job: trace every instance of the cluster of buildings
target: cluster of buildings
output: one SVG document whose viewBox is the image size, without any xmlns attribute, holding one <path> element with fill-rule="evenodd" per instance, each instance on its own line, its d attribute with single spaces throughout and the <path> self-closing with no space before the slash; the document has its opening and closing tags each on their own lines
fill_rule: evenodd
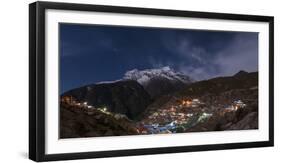
<svg viewBox="0 0 281 163">
<path fill-rule="evenodd" d="M 219 111 L 219 112 L 223 114 L 227 112 L 232 112 L 241 109 L 245 108 L 247 105 L 241 100 L 232 101 L 231 105 L 227 105 L 221 106 L 209 104 L 211 106 L 206 106 L 205 102 L 201 102 L 197 97 L 193 99 L 183 99 L 174 101 L 173 103 L 163 108 L 156 110 L 148 112 L 148 116 L 140 122 L 136 123 L 136 128 L 139 134 L 150 134 L 173 133 L 180 132 L 180 128 L 184 130 L 192 127 L 199 123 L 201 123 L 213 116 L 213 107 L 218 108 L 225 108 Z M 94 109 L 111 116 L 117 120 L 124 119 L 128 119 L 126 115 L 115 113 L 110 112 L 107 107 L 102 107 L 98 108 L 90 105 L 86 102 L 80 102 L 76 100 L 70 96 L 64 96 L 61 100 L 61 105 L 64 105 L 66 108 L 71 106 L 75 108 L 86 109 L 84 110 L 90 111 Z"/>
<path fill-rule="evenodd" d="M 83 109 L 95 109 L 107 114 L 109 114 L 109 112 L 107 108 L 105 107 L 97 108 L 88 104 L 88 102 L 81 102 L 77 101 L 74 97 L 70 96 L 63 96 L 61 99 L 61 104 L 64 106 L 71 107 L 71 106 L 76 108 Z"/>
<path fill-rule="evenodd" d="M 183 121 L 185 121 L 192 116 L 193 116 L 193 110 L 204 106 L 204 103 L 202 102 L 198 99 L 194 99 L 190 100 L 182 100 L 174 105 L 172 105 L 166 108 L 158 109 L 157 111 L 153 112 L 149 112 L 149 116 L 147 117 L 147 121 L 153 123 L 153 122 L 164 123 L 168 123 L 172 121 L 177 121 L 180 123 Z"/>
<path fill-rule="evenodd" d="M 144 123 L 136 127 L 139 129 L 139 133 L 144 134 L 166 133 L 172 133 L 177 132 L 178 127 L 188 126 L 187 124 L 192 122 L 190 121 L 194 119 L 195 119 L 192 123 L 198 123 L 204 119 L 208 118 L 213 115 L 206 113 L 201 114 L 201 108 L 205 106 L 205 104 L 198 99 L 194 99 L 184 99 L 179 101 L 174 104 L 176 105 L 172 105 L 166 108 L 158 109 L 158 110 L 154 112 L 150 112 L 148 117 L 144 120 L 142 122 Z"/>
<path fill-rule="evenodd" d="M 159 125 L 158 123 L 149 125 L 143 125 L 140 127 L 138 127 L 138 131 L 142 134 L 151 134 L 168 133 L 172 133 L 176 132 L 176 128 L 177 128 L 176 124 L 174 121 L 165 125 Z"/>
<path fill-rule="evenodd" d="M 74 97 L 70 96 L 63 96 L 61 99 L 61 105 L 62 105 L 66 107 L 73 107 L 81 109 L 96 109 L 92 106 L 87 104 L 89 103 L 85 102 L 81 102 L 77 101 Z"/>
<path fill-rule="evenodd" d="M 247 105 L 241 100 L 237 100 L 233 102 L 232 105 L 229 106 L 224 109 L 227 111 L 237 111 L 237 110 L 245 108 Z"/>
<path fill-rule="evenodd" d="M 203 112 L 203 113 L 198 114 L 190 116 L 189 118 L 184 121 L 176 120 L 166 124 L 162 124 L 162 125 L 158 123 L 148 124 L 142 124 L 138 126 L 137 127 L 139 133 L 142 134 L 153 134 L 172 133 L 176 133 L 180 131 L 180 129 L 183 130 L 189 129 L 199 123 L 203 122 L 208 119 L 214 114 L 210 113 Z"/>
<path fill-rule="evenodd" d="M 187 107 L 194 107 L 192 108 L 203 106 L 206 104 L 202 102 L 198 99 L 196 98 L 194 99 L 183 100 L 182 99 L 181 104 L 180 106 Z"/>
</svg>

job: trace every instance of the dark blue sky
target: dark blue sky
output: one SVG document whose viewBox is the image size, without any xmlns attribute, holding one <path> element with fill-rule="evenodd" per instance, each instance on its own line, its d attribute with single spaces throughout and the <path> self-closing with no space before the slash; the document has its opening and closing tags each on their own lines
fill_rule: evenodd
<svg viewBox="0 0 281 163">
<path fill-rule="evenodd" d="M 177 71 L 180 71 L 197 80 L 207 79 L 218 76 L 232 75 L 240 70 L 253 71 L 257 71 L 258 67 L 258 33 L 235 32 L 209 31 L 172 29 L 133 27 L 92 25 L 64 24 L 60 24 L 60 91 L 63 92 L 84 85 L 104 81 L 116 80 L 122 78 L 126 71 L 137 68 L 139 70 L 151 68 L 157 68 L 169 66 Z"/>
</svg>

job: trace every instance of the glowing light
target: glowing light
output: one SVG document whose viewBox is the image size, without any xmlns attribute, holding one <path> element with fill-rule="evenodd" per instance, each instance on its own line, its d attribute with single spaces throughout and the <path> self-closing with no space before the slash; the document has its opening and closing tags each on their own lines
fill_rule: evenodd
<svg viewBox="0 0 281 163">
<path fill-rule="evenodd" d="M 190 101 L 186 101 L 186 104 L 189 105 L 193 102 Z"/>
<path fill-rule="evenodd" d="M 170 109 L 170 111 L 175 111 L 175 108 L 172 106 Z"/>
<path fill-rule="evenodd" d="M 183 100 L 182 103 L 182 105 L 190 105 L 192 102 L 188 100 Z"/>
<path fill-rule="evenodd" d="M 213 115 L 212 113 L 206 113 L 204 112 L 198 119 L 197 121 L 200 122 L 206 119 L 207 119 Z"/>
<path fill-rule="evenodd" d="M 193 99 L 192 102 L 199 102 L 199 99 Z"/>
</svg>

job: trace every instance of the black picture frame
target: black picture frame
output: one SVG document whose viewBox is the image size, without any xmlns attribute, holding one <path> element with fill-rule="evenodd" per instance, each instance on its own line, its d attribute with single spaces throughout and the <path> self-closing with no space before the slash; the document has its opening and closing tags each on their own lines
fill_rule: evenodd
<svg viewBox="0 0 281 163">
<path fill-rule="evenodd" d="M 160 9 L 142 8 L 124 7 L 80 4 L 46 2 L 35 2 L 29 5 L 29 159 L 36 161 L 50 161 L 61 160 L 80 159 L 93 158 L 108 157 L 125 156 L 140 155 L 184 152 L 213 150 L 232 149 L 242 148 L 265 147 L 274 146 L 274 113 L 273 109 L 274 97 L 274 75 L 273 66 L 274 60 L 273 56 L 274 52 L 274 18 L 270 16 L 242 15 L 236 14 L 228 14 L 204 12 L 184 11 Z M 45 21 L 46 16 L 44 12 L 48 9 L 53 9 L 75 11 L 87 11 L 132 14 L 153 15 L 182 17 L 201 18 L 215 19 L 232 20 L 263 22 L 269 22 L 269 96 L 269 134 L 269 140 L 260 142 L 235 143 L 206 145 L 171 147 L 167 147 L 144 149 L 123 150 L 111 151 L 107 151 L 75 153 L 53 154 L 46 154 L 45 151 L 45 74 Z"/>
</svg>

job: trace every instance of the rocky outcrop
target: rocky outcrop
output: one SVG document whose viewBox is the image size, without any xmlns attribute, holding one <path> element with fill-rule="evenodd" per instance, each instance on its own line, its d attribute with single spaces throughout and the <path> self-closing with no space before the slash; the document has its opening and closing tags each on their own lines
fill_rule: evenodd
<svg viewBox="0 0 281 163">
<path fill-rule="evenodd" d="M 156 78 L 151 79 L 144 87 L 151 96 L 152 97 L 155 99 L 161 97 L 159 96 L 167 95 L 167 94 L 175 92 L 185 87 L 186 85 L 187 84 L 177 81 L 173 81 L 168 79 L 155 77 Z"/>
<path fill-rule="evenodd" d="M 231 130 L 239 130 L 254 129 L 258 129 L 258 116 L 257 112 L 252 112 L 248 114 L 243 118 L 243 119 L 239 121 L 235 124 L 232 125 L 228 128 Z"/>
</svg>

